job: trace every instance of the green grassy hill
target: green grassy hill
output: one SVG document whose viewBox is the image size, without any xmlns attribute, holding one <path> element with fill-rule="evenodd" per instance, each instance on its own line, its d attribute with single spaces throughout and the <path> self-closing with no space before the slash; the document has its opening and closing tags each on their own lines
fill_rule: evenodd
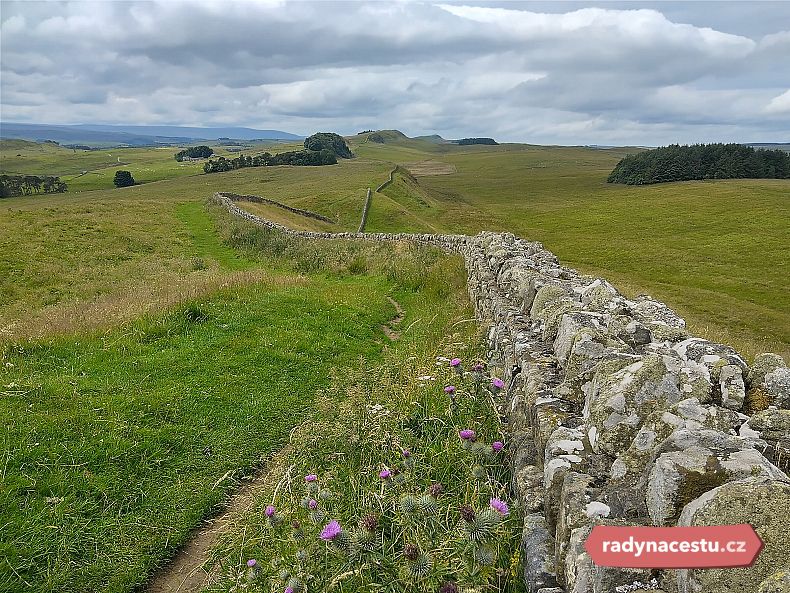
<svg viewBox="0 0 790 593">
<path fill-rule="evenodd" d="M 209 175 L 175 163 L 173 150 L 139 149 L 80 152 L 49 145 L 2 142 L 3 171 L 73 175 L 83 170 L 95 172 L 72 181 L 70 193 L 0 199 L 0 398 L 2 473 L 0 590 L 13 590 L 26 581 L 39 591 L 131 591 L 162 561 L 265 454 L 280 447 L 297 421 L 312 416 L 315 391 L 346 392 L 335 380 L 338 371 L 377 363 L 390 347 L 380 326 L 396 314 L 387 296 L 395 296 L 405 310 L 403 352 L 388 360 L 394 367 L 443 343 L 459 348 L 458 322 L 469 315 L 460 260 L 420 248 L 292 241 L 232 219 L 205 201 L 217 190 L 260 195 L 326 215 L 338 223 L 320 223 L 265 205 L 241 204 L 252 211 L 307 230 L 356 230 L 368 186 L 375 189 L 398 164 L 393 184 L 374 195 L 367 230 L 473 232 L 504 229 L 543 243 L 567 264 L 607 277 L 627 293 L 649 292 L 687 317 L 693 332 L 731 343 L 750 355 L 767 350 L 790 356 L 790 304 L 786 287 L 790 182 L 763 180 L 707 181 L 636 187 L 608 185 L 604 180 L 616 162 L 633 149 L 595 149 L 522 145 L 458 146 L 387 133 L 383 142 L 369 142 L 364 134 L 350 139 L 356 158 L 325 167 L 261 167 Z M 108 189 L 118 155 L 144 184 L 125 189 Z"/>
</svg>

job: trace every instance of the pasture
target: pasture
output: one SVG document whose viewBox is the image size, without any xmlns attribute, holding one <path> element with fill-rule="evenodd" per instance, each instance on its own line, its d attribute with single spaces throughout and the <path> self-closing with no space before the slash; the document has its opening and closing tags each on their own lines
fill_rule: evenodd
<svg viewBox="0 0 790 593">
<path fill-rule="evenodd" d="M 133 149 L 75 152 L 49 145 L 3 144 L 2 171 L 62 176 L 70 193 L 0 199 L 0 415 L 3 419 L 0 590 L 130 591 L 139 586 L 268 454 L 280 448 L 299 421 L 331 413 L 331 404 L 316 408 L 316 393 L 343 399 L 349 386 L 337 379 L 376 365 L 409 368 L 437 353 L 437 343 L 459 348 L 458 331 L 471 341 L 470 328 L 456 325 L 469 316 L 460 261 L 428 249 L 333 242 L 314 244 L 284 238 L 233 220 L 205 202 L 216 190 L 260 195 L 328 216 L 335 224 L 316 222 L 267 205 L 240 204 L 253 212 L 299 228 L 319 230 L 356 230 L 367 190 L 380 184 L 396 164 L 405 168 L 383 192 L 374 194 L 367 231 L 511 232 L 543 243 L 568 265 L 609 279 L 627 294 L 647 292 L 685 315 L 694 333 L 733 344 L 749 356 L 768 350 L 790 357 L 790 298 L 786 287 L 790 182 L 770 180 L 691 182 L 635 187 L 608 185 L 604 179 L 628 150 L 519 145 L 456 146 L 389 135 L 382 144 L 351 138 L 357 158 L 326 167 L 259 167 L 203 176 L 199 164 L 180 165 L 172 158 L 175 150 Z M 405 308 L 403 339 L 392 345 L 380 327 L 397 313 L 388 296 Z M 119 155 L 141 185 L 110 190 Z M 246 549 L 244 542 L 230 542 L 226 549 Z"/>
</svg>

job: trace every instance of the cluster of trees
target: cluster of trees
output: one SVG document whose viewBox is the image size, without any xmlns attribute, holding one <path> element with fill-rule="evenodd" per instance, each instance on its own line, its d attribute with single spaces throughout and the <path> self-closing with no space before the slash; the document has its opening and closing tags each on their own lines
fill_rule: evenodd
<svg viewBox="0 0 790 593">
<path fill-rule="evenodd" d="M 186 157 L 193 158 L 209 158 L 215 153 L 209 146 L 203 145 L 190 147 L 175 154 L 175 159 L 180 162 Z"/>
<path fill-rule="evenodd" d="M 348 159 L 353 157 L 353 154 L 343 138 L 343 137 L 335 133 L 317 133 L 306 138 L 304 142 L 304 146 L 306 150 L 319 152 L 323 150 L 328 150 L 338 157 Z"/>
<path fill-rule="evenodd" d="M 493 138 L 481 137 L 479 138 L 465 138 L 455 141 L 456 144 L 461 145 L 473 145 L 477 144 L 488 145 L 499 145 Z"/>
<path fill-rule="evenodd" d="M 67 191 L 67 184 L 63 182 L 56 176 L 14 175 L 5 175 L 0 175 L 0 198 L 34 194 L 35 193 L 62 193 Z"/>
<path fill-rule="evenodd" d="M 714 144 L 699 144 L 690 146 L 671 145 L 627 156 L 618 163 L 608 178 L 607 182 L 637 185 L 689 180 L 745 178 L 790 178 L 790 154 L 780 150 L 755 149 L 746 145 L 718 143 Z"/>
<path fill-rule="evenodd" d="M 255 156 L 249 156 L 241 155 L 231 160 L 221 156 L 216 160 L 210 160 L 204 164 L 203 171 L 207 173 L 224 172 L 242 168 L 251 167 L 285 165 L 308 166 L 316 166 L 336 164 L 338 160 L 332 151 L 324 149 L 319 151 L 306 150 L 285 152 L 275 155 L 265 152 Z"/>
<path fill-rule="evenodd" d="M 130 171 L 124 170 L 118 170 L 115 174 L 113 182 L 114 182 L 115 187 L 119 188 L 132 186 L 136 183 Z"/>
<path fill-rule="evenodd" d="M 351 158 L 353 155 L 342 137 L 333 133 L 319 133 L 305 139 L 304 144 L 306 150 L 285 152 L 274 155 L 267 152 L 254 156 L 241 155 L 231 160 L 221 156 L 216 160 L 210 160 L 204 164 L 203 168 L 205 173 L 223 172 L 242 168 L 251 167 L 284 165 L 307 166 L 317 166 L 337 164 L 337 157 L 346 158 Z"/>
</svg>

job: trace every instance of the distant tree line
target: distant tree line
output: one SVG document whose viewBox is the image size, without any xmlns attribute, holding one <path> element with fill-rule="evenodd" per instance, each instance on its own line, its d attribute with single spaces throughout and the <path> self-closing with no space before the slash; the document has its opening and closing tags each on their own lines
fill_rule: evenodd
<svg viewBox="0 0 790 593">
<path fill-rule="evenodd" d="M 499 145 L 493 138 L 481 137 L 479 138 L 465 138 L 455 141 L 456 144 L 461 145 L 473 145 L 477 144 L 488 145 Z"/>
<path fill-rule="evenodd" d="M 304 151 L 291 151 L 273 155 L 268 152 L 253 156 L 241 155 L 231 160 L 221 156 L 216 160 L 210 160 L 204 164 L 203 169 L 205 173 L 212 173 L 229 171 L 242 168 L 251 167 L 283 165 L 310 166 L 316 166 L 336 164 L 337 160 L 335 154 L 329 150 L 313 151 L 302 150 Z"/>
<path fill-rule="evenodd" d="M 184 150 L 180 151 L 175 155 L 175 159 L 180 162 L 186 157 L 191 158 L 209 158 L 214 154 L 213 150 L 209 146 L 201 145 L 199 146 L 190 147 Z"/>
<path fill-rule="evenodd" d="M 67 184 L 63 182 L 56 176 L 14 175 L 5 175 L 0 175 L 0 198 L 42 193 L 62 193 L 67 191 Z"/>
<path fill-rule="evenodd" d="M 319 133 L 305 139 L 304 143 L 306 150 L 285 152 L 273 155 L 268 152 L 253 156 L 241 155 L 231 160 L 221 156 L 216 160 L 210 160 L 203 165 L 204 173 L 224 172 L 242 168 L 251 167 L 284 165 L 307 166 L 319 166 L 336 164 L 338 155 L 342 158 L 349 158 L 353 155 L 341 136 L 331 133 Z"/>
<path fill-rule="evenodd" d="M 690 180 L 748 178 L 790 178 L 790 154 L 780 150 L 755 149 L 752 147 L 733 143 L 729 144 L 715 143 L 716 144 L 674 145 L 658 148 L 627 156 L 618 163 L 607 179 L 611 183 L 638 185 Z"/>
</svg>

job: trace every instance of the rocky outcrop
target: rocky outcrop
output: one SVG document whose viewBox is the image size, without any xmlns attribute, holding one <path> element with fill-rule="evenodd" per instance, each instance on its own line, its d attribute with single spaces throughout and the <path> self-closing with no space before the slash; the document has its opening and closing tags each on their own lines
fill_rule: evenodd
<svg viewBox="0 0 790 593">
<path fill-rule="evenodd" d="M 459 235 L 294 232 L 245 212 L 219 193 L 214 197 L 239 217 L 301 237 L 385 241 L 416 241 L 461 254 L 466 260 L 469 295 L 481 323 L 488 327 L 489 364 L 506 384 L 499 396 L 502 417 L 510 442 L 514 496 L 525 512 L 521 557 L 526 590 L 557 593 L 662 590 L 668 593 L 714 593 L 720 591 L 773 591 L 787 582 L 786 564 L 790 549 L 785 521 L 790 505 L 790 481 L 784 472 L 790 439 L 790 370 L 777 355 L 760 355 L 751 367 L 734 348 L 688 335 L 683 319 L 663 303 L 646 296 L 628 300 L 604 279 L 588 276 L 560 265 L 556 257 L 542 246 L 507 233 L 482 233 L 474 237 Z M 582 547 L 593 525 L 711 525 L 746 522 L 753 524 L 766 545 L 755 566 L 745 570 L 652 571 L 596 567 Z"/>
</svg>

